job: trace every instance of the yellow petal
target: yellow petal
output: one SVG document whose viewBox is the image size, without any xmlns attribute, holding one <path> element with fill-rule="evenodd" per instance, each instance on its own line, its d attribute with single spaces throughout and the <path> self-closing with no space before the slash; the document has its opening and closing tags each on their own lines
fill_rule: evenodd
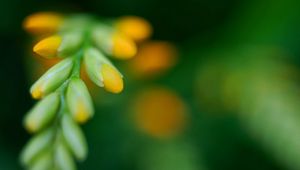
<svg viewBox="0 0 300 170">
<path fill-rule="evenodd" d="M 123 80 L 119 72 L 114 68 L 106 64 L 103 64 L 101 70 L 101 72 L 103 79 L 104 88 L 108 91 L 114 93 L 120 93 L 123 89 Z"/>
<path fill-rule="evenodd" d="M 116 33 L 113 35 L 113 39 L 112 54 L 113 56 L 119 59 L 127 59 L 131 58 L 136 55 L 137 49 L 136 44 L 128 37 L 120 33 Z"/>
<path fill-rule="evenodd" d="M 48 34 L 56 32 L 63 20 L 63 17 L 60 15 L 56 13 L 48 12 L 41 12 L 28 16 L 24 21 L 23 26 L 25 30 L 31 33 L 36 34 Z"/>
<path fill-rule="evenodd" d="M 56 57 L 57 53 L 57 49 L 58 49 L 60 45 L 62 40 L 60 36 L 56 35 L 52 36 L 51 36 L 40 41 L 34 46 L 33 51 L 41 56 L 48 58 L 51 58 Z"/>
<path fill-rule="evenodd" d="M 142 18 L 134 16 L 129 16 L 119 19 L 119 20 L 116 24 L 117 29 L 125 34 L 131 38 L 135 41 L 140 41 L 145 39 L 149 37 L 152 33 L 152 28 L 150 24 L 145 20 Z"/>
</svg>

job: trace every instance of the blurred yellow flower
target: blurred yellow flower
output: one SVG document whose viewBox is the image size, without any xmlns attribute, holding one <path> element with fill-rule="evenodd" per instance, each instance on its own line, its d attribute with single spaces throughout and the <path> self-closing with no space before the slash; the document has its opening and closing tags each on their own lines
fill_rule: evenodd
<svg viewBox="0 0 300 170">
<path fill-rule="evenodd" d="M 140 92 L 134 100 L 132 108 L 132 111 L 134 115 L 134 120 L 138 128 L 145 133 L 154 137 L 161 138 L 166 138 L 174 136 L 178 134 L 182 131 L 186 124 L 187 118 L 187 107 L 183 100 L 174 92 L 165 88 L 158 87 L 150 89 Z"/>
<path fill-rule="evenodd" d="M 145 19 L 135 16 L 127 16 L 120 18 L 116 23 L 116 29 L 122 32 L 135 41 L 141 41 L 146 39 L 151 36 L 152 32 L 152 28 L 150 24 Z"/>
<path fill-rule="evenodd" d="M 161 41 L 149 41 L 151 42 L 146 42 L 142 44 L 141 45 L 136 56 L 131 60 L 129 62 L 129 68 L 133 74 L 137 77 L 149 77 L 158 75 L 163 73 L 175 65 L 177 61 L 177 53 L 175 47 L 171 44 L 167 42 Z"/>
<path fill-rule="evenodd" d="M 56 32 L 63 21 L 63 17 L 59 14 L 52 12 L 40 12 L 31 15 L 26 18 L 23 23 L 23 26 L 25 30 L 33 34 L 50 34 Z"/>
</svg>

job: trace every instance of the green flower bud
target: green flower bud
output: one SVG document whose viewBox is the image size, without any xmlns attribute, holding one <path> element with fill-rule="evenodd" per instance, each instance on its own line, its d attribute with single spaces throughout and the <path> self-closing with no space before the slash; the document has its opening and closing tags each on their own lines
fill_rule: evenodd
<svg viewBox="0 0 300 170">
<path fill-rule="evenodd" d="M 80 128 L 73 120 L 69 115 L 64 115 L 62 119 L 62 129 L 63 135 L 65 139 L 66 143 L 69 147 L 70 149 L 77 159 L 78 160 L 83 160 L 86 158 L 87 154 L 87 145 L 86 140 L 82 131 Z"/>
<path fill-rule="evenodd" d="M 58 49 L 58 56 L 61 57 L 66 57 L 70 55 L 76 50 L 79 48 L 83 41 L 83 37 L 81 32 L 75 31 L 73 32 L 67 33 L 63 35 L 62 36 L 62 40 L 61 44 Z"/>
<path fill-rule="evenodd" d="M 26 145 L 24 150 L 22 151 L 20 159 L 21 159 L 21 163 L 28 166 L 36 157 L 48 147 L 51 143 L 53 139 L 54 135 L 53 131 L 52 129 L 48 129 L 44 131 L 37 135 L 29 141 Z"/>
<path fill-rule="evenodd" d="M 34 83 L 30 90 L 31 94 L 33 98 L 38 99 L 43 97 L 51 92 L 57 88 L 67 79 L 71 72 L 73 65 L 73 61 L 71 58 L 67 58 L 62 61 L 51 68 L 41 77 Z"/>
<path fill-rule="evenodd" d="M 103 54 L 96 49 L 94 48 L 90 48 L 86 50 L 84 54 L 84 62 L 86 71 L 90 79 L 96 84 L 101 87 L 103 87 L 103 79 L 101 74 L 100 71 L 101 66 L 102 62 L 102 58 L 105 58 Z"/>
<path fill-rule="evenodd" d="M 61 142 L 56 146 L 55 151 L 55 159 L 56 167 L 61 170 L 75 170 L 76 168 L 74 161 L 70 153 L 65 145 Z"/>
<path fill-rule="evenodd" d="M 90 79 L 96 84 L 101 87 L 103 87 L 104 86 L 103 81 L 103 76 L 101 72 L 102 65 L 105 64 L 109 65 L 110 66 L 116 70 L 120 75 L 122 77 L 123 77 L 121 73 L 117 70 L 117 68 L 113 66 L 113 65 L 100 51 L 95 48 L 89 48 L 85 51 L 84 56 L 84 62 L 86 71 Z"/>
<path fill-rule="evenodd" d="M 119 59 L 129 59 L 136 55 L 137 49 L 136 45 L 134 41 L 134 40 L 122 33 L 122 32 L 114 30 L 114 29 L 104 25 L 99 24 L 93 29 L 92 34 L 93 40 L 98 48 L 99 48 L 107 54 L 108 54 L 113 57 Z"/>
<path fill-rule="evenodd" d="M 112 40 L 113 29 L 105 25 L 99 24 L 93 28 L 92 32 L 92 36 L 93 40 L 97 47 L 104 51 L 106 53 L 110 54 L 112 50 L 112 46 L 113 46 L 112 42 L 111 38 Z"/>
<path fill-rule="evenodd" d="M 38 157 L 37 158 L 29 168 L 31 170 L 45 170 L 52 169 L 53 167 L 53 157 L 52 153 L 48 150 L 49 151 L 44 152 Z"/>
<path fill-rule="evenodd" d="M 78 78 L 73 78 L 70 82 L 67 91 L 67 95 L 66 100 L 70 111 L 74 120 L 80 123 L 83 123 L 93 116 L 94 112 L 92 101 L 90 95 L 86 86 L 82 80 Z"/>
<path fill-rule="evenodd" d="M 57 93 L 53 93 L 47 96 L 36 104 L 33 108 L 26 116 L 24 120 L 24 124 L 26 128 L 28 131 L 33 133 L 38 131 L 44 128 L 45 127 L 54 119 L 59 106 L 59 96 Z"/>
</svg>

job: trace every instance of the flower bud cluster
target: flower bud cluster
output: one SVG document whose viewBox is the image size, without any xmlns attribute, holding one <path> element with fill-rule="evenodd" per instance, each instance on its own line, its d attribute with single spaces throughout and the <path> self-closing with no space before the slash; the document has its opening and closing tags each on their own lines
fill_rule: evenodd
<svg viewBox="0 0 300 170">
<path fill-rule="evenodd" d="M 59 59 L 60 61 L 41 76 L 30 88 L 30 92 L 33 98 L 39 100 L 37 104 L 26 114 L 24 121 L 24 125 L 27 130 L 34 135 L 25 147 L 21 155 L 21 162 L 26 168 L 40 170 L 48 169 L 71 170 L 76 169 L 75 158 L 78 162 L 86 159 L 88 151 L 87 143 L 83 133 L 79 125 L 88 121 L 94 114 L 94 109 L 92 100 L 88 89 L 80 77 L 81 66 L 84 65 L 85 70 L 89 78 L 97 85 L 112 93 L 120 93 L 123 89 L 123 76 L 107 57 L 111 57 L 122 60 L 131 58 L 136 55 L 137 51 L 136 42 L 140 41 L 149 37 L 152 31 L 150 24 L 146 21 L 138 17 L 125 17 L 113 20 L 99 21 L 95 18 L 88 15 L 73 15 L 65 16 L 51 12 L 42 12 L 28 16 L 25 20 L 23 25 L 25 30 L 41 39 L 33 46 L 33 52 L 40 56 L 50 60 L 53 59 Z"/>
</svg>

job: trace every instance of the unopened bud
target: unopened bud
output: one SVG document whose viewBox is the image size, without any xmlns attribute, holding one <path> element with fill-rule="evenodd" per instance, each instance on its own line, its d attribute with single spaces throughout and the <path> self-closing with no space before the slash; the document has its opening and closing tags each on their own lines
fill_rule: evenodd
<svg viewBox="0 0 300 170">
<path fill-rule="evenodd" d="M 132 39 L 121 32 L 117 31 L 113 31 L 113 30 L 101 25 L 96 27 L 95 27 L 92 33 L 93 35 L 93 41 L 94 39 L 96 45 L 100 48 L 106 53 L 117 59 L 127 59 L 131 58 L 136 54 L 137 50 L 136 44 L 135 43 Z"/>
<path fill-rule="evenodd" d="M 34 159 L 50 145 L 53 140 L 54 135 L 53 130 L 54 129 L 47 129 L 36 136 L 29 141 L 25 147 L 21 154 L 21 160 L 22 164 L 28 166 Z"/>
<path fill-rule="evenodd" d="M 123 81 L 122 77 L 116 69 L 107 64 L 103 64 L 101 68 L 101 73 L 103 78 L 104 88 L 108 91 L 114 93 L 120 93 L 123 89 Z"/>
<path fill-rule="evenodd" d="M 114 33 L 112 36 L 112 50 L 111 52 L 112 56 L 118 59 L 129 59 L 135 56 L 136 52 L 137 52 L 137 48 L 135 42 L 131 39 L 125 35 L 121 33 Z"/>
<path fill-rule="evenodd" d="M 75 163 L 72 157 L 70 152 L 69 152 L 67 147 L 62 143 L 64 142 L 60 142 L 56 145 L 55 152 L 55 163 L 58 169 L 65 170 L 75 170 Z"/>
<path fill-rule="evenodd" d="M 80 123 L 85 123 L 88 119 L 92 117 L 94 113 L 91 96 L 90 95 L 86 86 L 82 80 L 78 78 L 75 78 L 70 81 L 67 92 L 67 98 L 66 98 L 69 109 L 74 119 L 75 120 Z"/>
<path fill-rule="evenodd" d="M 66 57 L 70 55 L 75 51 L 79 49 L 83 41 L 83 37 L 81 32 L 77 31 L 74 32 L 66 33 L 62 35 L 62 40 L 61 44 L 58 49 L 58 56 L 61 57 Z"/>
<path fill-rule="evenodd" d="M 33 51 L 39 55 L 46 58 L 51 58 L 58 57 L 57 55 L 57 51 L 61 44 L 62 40 L 61 36 L 57 35 L 53 35 L 53 36 L 48 37 L 40 41 L 34 46 Z"/>
<path fill-rule="evenodd" d="M 89 48 L 85 53 L 84 59 L 85 63 L 86 70 L 88 75 L 92 81 L 101 87 L 104 87 L 108 91 L 114 93 L 118 93 L 122 91 L 123 89 L 123 82 L 122 75 L 98 50 L 94 48 Z"/>
<path fill-rule="evenodd" d="M 34 83 L 30 90 L 30 92 L 33 98 L 38 99 L 48 94 L 54 90 L 58 87 L 67 79 L 71 72 L 73 65 L 73 60 L 70 58 L 68 58 L 60 62 L 51 68 L 41 77 Z"/>
<path fill-rule="evenodd" d="M 28 131 L 33 133 L 38 131 L 47 126 L 53 119 L 58 109 L 59 103 L 59 97 L 57 93 L 54 93 L 49 95 L 37 103 L 33 109 L 27 114 L 25 118 L 24 123 L 25 126 Z"/>
<path fill-rule="evenodd" d="M 86 158 L 88 150 L 87 149 L 87 145 L 86 140 L 82 131 L 80 128 L 69 115 L 64 115 L 62 119 L 62 129 L 63 135 L 67 144 L 72 152 L 78 160 L 83 160 Z"/>
<path fill-rule="evenodd" d="M 53 167 L 53 156 L 52 152 L 49 151 L 51 150 L 48 150 L 40 154 L 35 161 L 34 159 L 34 161 L 30 167 L 30 170 L 43 170 L 52 169 Z"/>
<path fill-rule="evenodd" d="M 101 87 L 103 87 L 103 79 L 101 74 L 99 70 L 100 70 L 102 63 L 110 63 L 100 51 L 95 48 L 89 48 L 85 51 L 84 56 L 84 62 L 86 70 L 87 73 L 90 79 L 97 85 Z"/>
</svg>

